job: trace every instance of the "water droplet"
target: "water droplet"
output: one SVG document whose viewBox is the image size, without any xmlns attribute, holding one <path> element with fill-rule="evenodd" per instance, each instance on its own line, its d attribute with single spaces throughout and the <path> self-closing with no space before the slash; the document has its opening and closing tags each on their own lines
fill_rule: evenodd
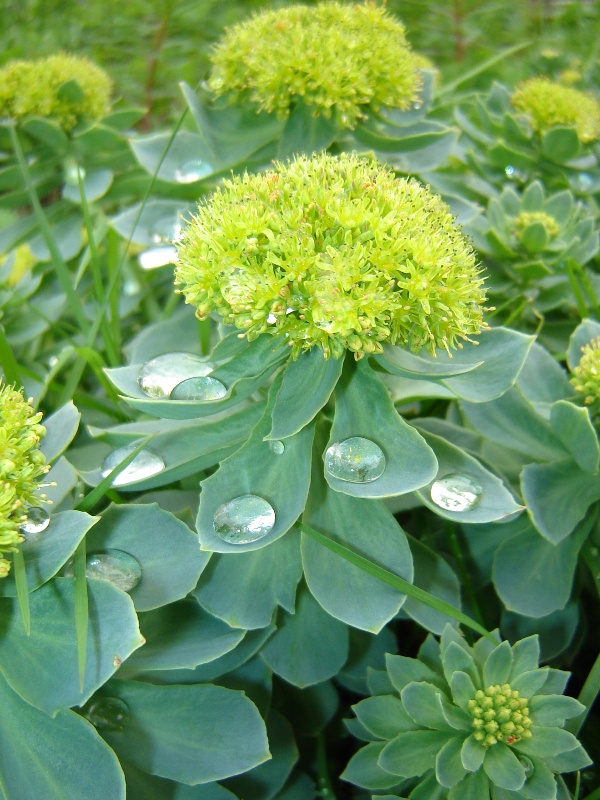
<svg viewBox="0 0 600 800">
<path fill-rule="evenodd" d="M 276 315 L 272 313 L 270 313 L 267 318 L 267 320 L 266 320 L 268 324 L 272 324 L 276 323 L 277 319 Z"/>
<path fill-rule="evenodd" d="M 482 488 L 471 476 L 462 474 L 449 474 L 435 481 L 431 487 L 431 499 L 436 505 L 445 510 L 457 512 L 468 511 L 478 504 L 482 495 Z"/>
<path fill-rule="evenodd" d="M 64 173 L 65 181 L 68 185 L 78 187 L 79 184 L 78 179 L 78 175 L 83 180 L 86 175 L 85 169 L 73 162 L 66 165 Z"/>
<path fill-rule="evenodd" d="M 123 292 L 125 296 L 131 297 L 137 295 L 141 290 L 141 285 L 137 280 L 133 279 L 127 279 L 123 284 Z"/>
<path fill-rule="evenodd" d="M 532 776 L 534 772 L 534 765 L 530 758 L 523 755 L 519 755 L 519 761 L 524 768 L 526 777 L 528 778 Z"/>
<path fill-rule="evenodd" d="M 594 181 L 593 177 L 590 173 L 582 172 L 576 176 L 575 181 L 575 188 L 580 191 L 585 193 L 589 191 L 593 185 Z"/>
<path fill-rule="evenodd" d="M 185 162 L 182 166 L 175 171 L 176 180 L 180 183 L 186 184 L 195 182 L 200 180 L 213 172 L 213 168 L 208 162 L 197 159 Z"/>
<path fill-rule="evenodd" d="M 126 703 L 119 698 L 113 697 L 103 697 L 91 704 L 87 712 L 87 718 L 98 730 L 111 731 L 117 731 L 122 730 L 129 715 L 129 709 Z"/>
<path fill-rule="evenodd" d="M 279 455 L 283 454 L 285 450 L 285 446 L 282 441 L 276 440 L 278 441 L 272 441 L 269 443 L 270 449 L 274 454 Z"/>
<path fill-rule="evenodd" d="M 418 101 L 414 102 L 412 108 L 415 110 L 419 110 L 421 109 L 423 104 L 421 100 L 416 100 Z"/>
<path fill-rule="evenodd" d="M 524 179 L 524 175 L 523 171 L 516 167 L 510 165 L 505 167 L 505 174 L 509 180 L 517 181 L 521 181 Z"/>
<path fill-rule="evenodd" d="M 386 466 L 385 456 L 381 448 L 369 439 L 362 437 L 354 437 L 332 444 L 325 453 L 325 469 L 331 476 L 344 481 L 355 483 L 361 483 L 372 482 L 382 475 Z"/>
<path fill-rule="evenodd" d="M 171 245 L 148 249 L 138 255 L 138 262 L 141 268 L 146 271 L 156 269 L 174 263 L 177 259 L 177 248 Z"/>
<path fill-rule="evenodd" d="M 168 398 L 177 385 L 189 378 L 208 376 L 215 367 L 214 363 L 202 359 L 198 356 L 183 352 L 174 352 L 161 355 L 147 362 L 141 367 L 138 378 L 138 382 L 144 393 L 151 397 L 158 398 Z"/>
<path fill-rule="evenodd" d="M 219 507 L 216 511 L 214 517 L 214 528 L 219 537 L 230 544 L 247 544 L 261 539 L 271 531 L 275 523 L 275 512 L 271 505 L 264 499 L 255 495 L 248 494 L 237 497 Z"/>
<path fill-rule="evenodd" d="M 20 532 L 26 535 L 38 534 L 47 529 L 50 523 L 50 515 L 46 510 L 40 507 L 30 507 L 27 512 L 27 518 L 25 522 L 19 526 Z"/>
<path fill-rule="evenodd" d="M 113 480 L 111 485 L 116 487 L 123 486 L 149 478 L 159 473 L 166 467 L 162 457 L 147 447 L 140 451 L 130 464 Z M 109 454 L 104 460 L 101 471 L 102 477 L 107 477 L 113 469 L 117 467 L 124 459 L 136 449 L 137 445 L 131 444 L 116 449 Z"/>
<path fill-rule="evenodd" d="M 142 573 L 141 567 L 137 560 L 128 553 L 118 550 L 111 550 L 104 553 L 93 553 L 88 556 L 86 562 L 86 577 L 107 581 L 125 592 L 129 592 L 139 583 Z"/>
<path fill-rule="evenodd" d="M 172 243 L 178 241 L 182 235 L 182 222 L 178 215 L 174 217 L 161 219 L 155 223 L 151 230 L 151 238 L 154 244 L 166 243 Z"/>
<path fill-rule="evenodd" d="M 55 355 L 51 355 L 48 359 L 47 363 L 49 368 L 51 369 L 56 366 L 57 363 L 58 365 L 59 358 Z"/>
<path fill-rule="evenodd" d="M 179 401 L 188 401 L 207 402 L 217 400 L 226 396 L 227 392 L 226 386 L 219 380 L 209 377 L 193 377 L 179 383 L 171 392 L 170 398 Z"/>
</svg>

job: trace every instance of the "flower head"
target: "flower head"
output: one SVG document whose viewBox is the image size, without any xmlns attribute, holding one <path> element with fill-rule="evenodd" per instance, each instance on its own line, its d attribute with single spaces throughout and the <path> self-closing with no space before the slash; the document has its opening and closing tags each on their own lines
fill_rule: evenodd
<svg viewBox="0 0 600 800">
<path fill-rule="evenodd" d="M 247 174 L 229 179 L 200 208 L 180 239 L 176 282 L 201 319 L 215 309 L 227 324 L 236 326 L 252 340 L 264 332 L 287 337 L 295 355 L 318 344 L 326 355 L 340 357 L 347 348 L 358 356 L 382 351 L 382 342 L 405 345 L 414 350 L 456 347 L 459 340 L 481 332 L 484 291 L 472 248 L 457 227 L 444 201 L 414 180 L 401 179 L 370 159 L 347 154 L 336 156 L 321 154 L 312 158 L 300 157 L 286 165 L 278 163 L 273 170 L 256 175 Z"/>
<path fill-rule="evenodd" d="M 39 499 L 35 495 L 40 479 L 47 471 L 45 457 L 37 447 L 45 434 L 45 429 L 40 423 L 43 414 L 36 413 L 20 392 L 9 386 L 0 386 L 0 553 L 14 552 L 23 538 L 19 530 L 27 516 L 27 506 L 39 504 Z M 0 557 L 0 577 L 5 577 L 10 568 L 10 561 Z"/>
<path fill-rule="evenodd" d="M 549 238 L 552 238 L 559 233 L 560 227 L 555 218 L 544 212 L 530 212 L 522 211 L 514 218 L 513 223 L 517 237 L 526 228 L 531 224 L 537 222 L 542 224 Z"/>
<path fill-rule="evenodd" d="M 516 89 L 511 100 L 513 107 L 527 115 L 534 130 L 541 134 L 556 125 L 574 126 L 580 141 L 586 143 L 600 138 L 600 104 L 594 96 L 551 81 L 544 77 L 536 77 L 523 82 Z"/>
<path fill-rule="evenodd" d="M 14 119 L 20 119 L 33 115 L 54 119 L 65 131 L 71 131 L 82 117 L 93 119 L 103 116 L 109 111 L 112 82 L 106 73 L 88 59 L 63 53 L 32 61 L 11 61 L 0 72 L 0 116 L 8 116 Z"/>
<path fill-rule="evenodd" d="M 263 109 L 285 119 L 298 96 L 314 109 L 315 114 L 328 117 L 333 113 L 342 127 L 353 127 L 367 107 L 389 106 L 406 110 L 417 97 L 421 82 L 421 76 L 407 42 L 403 25 L 384 10 L 373 3 L 346 5 L 328 0 L 313 7 L 298 5 L 264 12 L 230 29 L 214 50 L 209 85 L 216 94 L 246 95 Z"/>
<path fill-rule="evenodd" d="M 343 778 L 366 788 L 387 788 L 407 780 L 418 796 L 443 798 L 476 797 L 481 800 L 508 792 L 511 797 L 556 797 L 556 773 L 578 770 L 590 764 L 590 759 L 575 737 L 564 729 L 565 721 L 580 714 L 585 709 L 576 699 L 562 696 L 569 673 L 538 667 L 540 651 L 537 636 L 526 638 L 513 645 L 481 639 L 471 648 L 452 627 L 446 626 L 439 643 L 429 635 L 416 659 L 387 655 L 387 677 L 377 682 L 380 688 L 386 678 L 390 688 L 388 694 L 381 693 L 354 706 L 358 722 L 375 741 L 359 752 L 349 764 Z"/>
<path fill-rule="evenodd" d="M 584 395 L 586 404 L 591 404 L 600 398 L 600 337 L 592 340 L 582 348 L 582 355 L 578 364 L 573 368 L 570 382 L 579 394 Z"/>
</svg>

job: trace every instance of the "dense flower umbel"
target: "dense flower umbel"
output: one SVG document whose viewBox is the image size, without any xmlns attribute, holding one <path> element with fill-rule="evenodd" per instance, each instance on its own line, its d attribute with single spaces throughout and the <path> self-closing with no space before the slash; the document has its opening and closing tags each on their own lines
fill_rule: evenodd
<svg viewBox="0 0 600 800">
<path fill-rule="evenodd" d="M 514 108 L 526 114 L 534 130 L 542 133 L 556 125 L 572 126 L 576 129 L 580 142 L 585 143 L 600 139 L 600 105 L 597 99 L 590 94 L 553 82 L 543 77 L 536 77 L 523 82 L 516 88 L 511 101 Z"/>
<path fill-rule="evenodd" d="M 347 348 L 357 355 L 381 352 L 383 342 L 410 346 L 411 350 L 460 347 L 458 340 L 481 332 L 484 291 L 472 250 L 442 200 L 414 180 L 397 179 L 391 171 L 368 159 L 346 154 L 336 157 L 323 154 L 309 158 L 301 157 L 288 165 L 278 164 L 272 172 L 234 177 L 202 204 L 180 240 L 176 280 L 189 303 L 196 306 L 200 319 L 215 309 L 227 324 L 235 325 L 253 339 L 263 332 L 287 336 L 293 355 L 318 344 L 327 356 L 340 357 Z"/>
<path fill-rule="evenodd" d="M 35 413 L 31 405 L 24 399 L 23 394 L 12 387 L 0 385 L 0 553 L 14 552 L 23 538 L 19 531 L 19 526 L 26 520 L 28 506 L 39 504 L 39 498 L 34 497 L 41 478 L 47 471 L 45 457 L 37 447 L 45 434 L 45 428 L 39 424 L 42 417 L 42 413 Z M 10 568 L 10 561 L 0 557 L 0 577 L 6 577 Z"/>
<path fill-rule="evenodd" d="M 217 95 L 231 93 L 232 100 L 243 94 L 263 109 L 285 119 L 298 96 L 313 107 L 316 114 L 328 117 L 334 112 L 341 127 L 353 127 L 369 105 L 376 109 L 382 105 L 405 109 L 417 98 L 422 79 L 406 40 L 403 26 L 383 9 L 371 3 L 346 5 L 335 2 L 323 2 L 313 8 L 301 5 L 264 12 L 230 29 L 212 55 L 213 68 L 208 83 Z"/>
<path fill-rule="evenodd" d="M 88 59 L 63 53 L 32 61 L 11 61 L 0 72 L 0 117 L 5 116 L 15 119 L 25 118 L 32 115 L 54 119 L 65 131 L 71 131 L 81 118 L 95 119 L 103 116 L 109 111 L 112 82 L 106 73 Z M 73 86 L 71 91 L 60 88 L 74 80 L 78 86 Z"/>
<path fill-rule="evenodd" d="M 430 635 L 420 649 L 418 659 L 387 655 L 387 673 L 372 673 L 371 682 L 375 695 L 353 706 L 357 719 L 353 731 L 371 742 L 352 758 L 342 778 L 365 788 L 381 790 L 394 788 L 393 794 L 424 800 L 433 796 L 438 800 L 459 800 L 464 797 L 480 800 L 520 798 L 531 800 L 557 800 L 556 774 L 580 769 L 592 763 L 575 737 L 564 729 L 565 720 L 579 715 L 585 709 L 577 700 L 562 695 L 569 674 L 549 668 L 538 668 L 540 650 L 537 636 L 526 638 L 513 645 L 481 639 L 471 648 L 453 627 L 447 626 L 439 643 Z"/>
<path fill-rule="evenodd" d="M 582 355 L 578 364 L 572 371 L 571 383 L 579 394 L 584 395 L 586 404 L 591 404 L 600 399 L 600 336 L 590 342 L 582 348 Z"/>
<path fill-rule="evenodd" d="M 556 236 L 560 232 L 560 227 L 555 218 L 544 212 L 527 212 L 523 211 L 518 216 L 514 218 L 514 224 L 516 235 L 533 223 L 538 222 L 542 224 L 549 238 Z"/>
</svg>

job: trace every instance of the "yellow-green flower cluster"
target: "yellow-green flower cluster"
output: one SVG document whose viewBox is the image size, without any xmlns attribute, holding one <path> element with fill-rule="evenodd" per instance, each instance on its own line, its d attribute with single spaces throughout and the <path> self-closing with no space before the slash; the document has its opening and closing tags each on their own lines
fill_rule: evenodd
<svg viewBox="0 0 600 800">
<path fill-rule="evenodd" d="M 39 499 L 34 496 L 41 478 L 47 471 L 45 457 L 38 448 L 40 442 L 46 431 L 40 423 L 42 413 L 35 413 L 30 403 L 26 401 L 22 393 L 10 386 L 0 385 L 0 554 L 15 551 L 23 538 L 19 531 L 19 527 L 27 518 L 27 506 L 39 504 Z M 6 577 L 10 568 L 10 562 L 4 558 L 0 558 L 0 577 Z"/>
<path fill-rule="evenodd" d="M 600 398 L 600 336 L 590 342 L 582 348 L 582 355 L 578 365 L 572 371 L 571 383 L 577 392 L 585 397 L 584 403 L 591 404 Z"/>
<path fill-rule="evenodd" d="M 522 212 L 515 218 L 513 222 L 517 236 L 527 227 L 534 222 L 538 222 L 542 224 L 549 238 L 552 238 L 559 233 L 560 227 L 555 218 L 543 212 Z"/>
<path fill-rule="evenodd" d="M 574 127 L 581 142 L 586 143 L 600 139 L 600 105 L 597 99 L 590 94 L 551 81 L 544 77 L 536 77 L 523 82 L 516 89 L 511 100 L 513 108 L 527 115 L 535 132 L 543 133 L 554 126 L 561 125 Z"/>
<path fill-rule="evenodd" d="M 468 702 L 468 710 L 473 717 L 474 738 L 486 748 L 502 741 L 510 745 L 522 740 L 528 739 L 532 737 L 531 729 L 532 721 L 529 716 L 528 700 L 519 696 L 519 692 L 511 689 L 509 684 L 503 685 L 493 685 L 476 692 L 475 697 Z"/>
<path fill-rule="evenodd" d="M 417 98 L 421 83 L 421 75 L 407 42 L 403 25 L 380 7 L 372 3 L 346 5 L 336 2 L 322 2 L 314 8 L 300 5 L 264 12 L 230 29 L 214 50 L 209 85 L 216 95 L 231 93 L 233 101 L 244 95 L 259 107 L 282 118 L 287 117 L 298 96 L 315 109 L 314 114 L 328 117 L 334 112 L 339 125 L 352 128 L 370 105 L 374 110 L 383 105 L 406 110 Z"/>
<path fill-rule="evenodd" d="M 66 131 L 71 131 L 81 118 L 95 119 L 104 116 L 109 111 L 112 82 L 106 73 L 88 59 L 61 53 L 50 57 L 29 61 L 10 61 L 0 72 L 0 117 L 5 116 L 15 119 L 22 119 L 33 115 L 53 119 Z M 63 85 L 75 80 L 79 88 L 75 87 L 75 93 L 62 90 Z"/>
<path fill-rule="evenodd" d="M 412 350 L 460 347 L 459 340 L 481 332 L 485 294 L 472 248 L 456 225 L 444 201 L 414 180 L 398 179 L 393 172 L 368 159 L 352 154 L 333 156 L 323 153 L 312 158 L 300 157 L 291 163 L 257 175 L 235 176 L 201 205 L 179 243 L 176 283 L 202 319 L 215 309 L 227 325 L 234 325 L 252 339 L 265 332 L 286 337 L 295 355 L 318 344 L 326 356 L 340 357 L 347 348 L 359 357 L 382 350 L 382 341 L 407 346 Z"/>
</svg>

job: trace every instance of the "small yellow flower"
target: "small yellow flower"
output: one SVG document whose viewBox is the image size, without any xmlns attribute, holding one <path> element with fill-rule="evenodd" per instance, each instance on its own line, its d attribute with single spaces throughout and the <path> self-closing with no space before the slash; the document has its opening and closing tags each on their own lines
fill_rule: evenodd
<svg viewBox="0 0 600 800">
<path fill-rule="evenodd" d="M 412 351 L 456 348 L 460 340 L 481 332 L 485 294 L 473 250 L 456 225 L 444 201 L 414 180 L 401 179 L 372 160 L 349 153 L 334 157 L 324 153 L 311 158 L 301 157 L 286 165 L 277 163 L 274 170 L 255 175 L 235 176 L 201 204 L 179 243 L 176 279 L 188 303 L 196 306 L 200 319 L 215 310 L 227 324 L 236 326 L 252 339 L 265 332 L 286 337 L 295 355 L 316 345 L 337 359 L 349 348 L 357 357 L 382 351 L 382 341 L 409 347 Z"/>
<path fill-rule="evenodd" d="M 593 95 L 551 81 L 543 76 L 530 79 L 518 85 L 511 99 L 513 108 L 527 115 L 534 130 L 540 134 L 555 126 L 561 125 L 574 127 L 581 142 L 586 143 L 600 139 L 600 105 Z"/>
<path fill-rule="evenodd" d="M 527 226 L 535 222 L 540 222 L 544 227 L 549 238 L 552 238 L 559 233 L 560 227 L 555 218 L 543 212 L 521 212 L 513 221 L 517 237 Z"/>
<path fill-rule="evenodd" d="M 0 385 L 0 554 L 14 552 L 23 538 L 19 529 L 27 517 L 27 508 L 31 505 L 38 505 L 40 500 L 35 494 L 41 478 L 47 471 L 45 459 L 38 446 L 46 431 L 40 423 L 43 414 L 36 413 L 20 392 L 10 386 Z M 10 568 L 10 561 L 0 557 L 0 578 L 5 577 Z"/>
<path fill-rule="evenodd" d="M 110 108 L 111 80 L 105 72 L 86 58 L 62 53 L 33 61 L 11 61 L 0 72 L 0 115 L 16 119 L 26 118 L 33 115 L 53 119 L 66 131 L 71 131 L 81 118 L 95 119 L 106 115 Z M 61 86 L 75 80 L 81 92 L 81 98 L 75 98 L 68 93 L 61 92 Z"/>
<path fill-rule="evenodd" d="M 600 398 L 600 337 L 597 337 L 582 348 L 582 355 L 578 365 L 572 371 L 571 383 L 577 392 L 585 397 L 584 402 L 589 405 Z"/>
<path fill-rule="evenodd" d="M 488 686 L 485 691 L 477 690 L 474 699 L 469 700 L 467 706 L 469 712 L 473 717 L 472 725 L 474 738 L 487 748 L 502 741 L 509 745 L 517 743 L 523 739 L 529 739 L 532 735 L 530 729 L 532 724 L 526 699 L 518 697 L 520 692 L 511 690 L 510 684 Z"/>
<path fill-rule="evenodd" d="M 285 119 L 299 96 L 314 109 L 314 114 L 329 117 L 333 113 L 341 127 L 353 127 L 369 107 L 376 109 L 382 105 L 406 110 L 417 99 L 421 83 L 420 66 L 416 64 L 406 39 L 403 25 L 384 10 L 373 3 L 346 5 L 328 0 L 313 7 L 298 5 L 263 12 L 229 30 L 213 52 L 209 85 L 217 96 L 229 93 L 233 100 L 245 95 L 262 109 Z"/>
</svg>

